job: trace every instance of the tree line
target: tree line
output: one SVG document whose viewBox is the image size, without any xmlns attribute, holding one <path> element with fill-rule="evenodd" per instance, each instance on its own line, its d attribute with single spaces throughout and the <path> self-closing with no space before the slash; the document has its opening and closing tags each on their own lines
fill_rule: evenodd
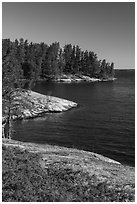
<svg viewBox="0 0 137 204">
<path fill-rule="evenodd" d="M 64 74 L 87 75 L 91 77 L 100 78 L 109 78 L 114 76 L 114 63 L 108 63 L 105 59 L 101 60 L 98 59 L 97 54 L 91 51 L 84 51 L 77 45 L 66 44 L 63 49 L 61 48 L 59 42 L 55 42 L 50 45 L 45 44 L 44 42 L 38 43 L 30 43 L 22 38 L 20 40 L 16 40 L 13 42 L 8 39 L 2 39 L 2 64 L 3 76 L 8 73 L 8 69 L 14 76 L 13 82 L 17 83 L 17 79 L 35 80 L 42 79 L 55 79 L 59 78 Z"/>
</svg>

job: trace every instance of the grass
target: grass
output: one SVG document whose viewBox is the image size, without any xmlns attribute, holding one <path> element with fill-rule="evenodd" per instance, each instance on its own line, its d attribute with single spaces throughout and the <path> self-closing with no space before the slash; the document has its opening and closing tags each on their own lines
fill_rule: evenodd
<svg viewBox="0 0 137 204">
<path fill-rule="evenodd" d="M 125 187 L 122 185 L 115 185 L 115 189 L 108 181 L 100 182 L 95 174 L 90 175 L 88 172 L 84 172 L 81 170 L 75 170 L 59 163 L 56 166 L 56 163 L 52 163 L 45 167 L 42 166 L 42 161 L 41 154 L 28 152 L 27 150 L 16 147 L 3 145 L 2 176 L 3 179 L 2 184 L 3 191 L 2 192 L 2 200 L 5 202 L 75 202 L 107 202 L 118 201 L 116 202 L 134 201 L 134 183 L 132 188 Z"/>
</svg>

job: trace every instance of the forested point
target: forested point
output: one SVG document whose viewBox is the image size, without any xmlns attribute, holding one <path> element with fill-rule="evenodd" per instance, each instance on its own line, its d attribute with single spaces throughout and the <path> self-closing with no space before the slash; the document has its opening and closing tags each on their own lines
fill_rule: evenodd
<svg viewBox="0 0 137 204">
<path fill-rule="evenodd" d="M 28 109 L 28 105 L 23 103 L 22 98 L 22 93 L 31 89 L 34 85 L 36 81 L 41 80 L 53 80 L 58 81 L 58 80 L 69 76 L 82 78 L 87 77 L 85 78 L 91 77 L 97 79 L 112 79 L 114 76 L 114 63 L 109 63 L 105 60 L 99 60 L 97 56 L 94 52 L 89 51 L 82 51 L 80 47 L 75 45 L 67 44 L 61 49 L 59 42 L 55 42 L 50 45 L 45 44 L 44 42 L 38 43 L 30 43 L 22 38 L 19 40 L 16 39 L 13 43 L 10 39 L 3 39 L 2 42 L 2 106 L 3 116 L 6 116 L 7 120 L 6 123 L 8 131 L 8 138 L 13 134 L 9 131 L 11 128 L 11 123 L 13 112 L 16 112 L 17 115 L 20 115 L 22 105 L 24 109 Z"/>
<path fill-rule="evenodd" d="M 66 44 L 63 49 L 61 48 L 59 42 L 55 42 L 50 45 L 45 44 L 44 42 L 38 43 L 30 43 L 22 38 L 19 40 L 16 39 L 13 43 L 10 39 L 2 39 L 2 66 L 3 80 L 8 77 L 10 73 L 10 81 L 14 82 L 14 85 L 18 87 L 17 82 L 20 80 L 25 80 L 24 88 L 28 88 L 28 86 L 31 86 L 31 81 L 36 81 L 41 79 L 50 80 L 55 80 L 60 78 L 64 74 L 80 75 L 84 75 L 99 79 L 106 79 L 114 77 L 114 63 L 108 63 L 105 59 L 101 60 L 98 59 L 97 54 L 91 51 L 84 51 L 77 45 Z M 27 79 L 28 83 L 25 83 Z"/>
</svg>

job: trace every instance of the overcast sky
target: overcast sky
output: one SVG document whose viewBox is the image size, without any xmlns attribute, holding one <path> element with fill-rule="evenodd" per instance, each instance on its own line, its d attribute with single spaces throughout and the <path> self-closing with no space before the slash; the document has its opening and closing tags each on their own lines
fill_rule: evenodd
<svg viewBox="0 0 137 204">
<path fill-rule="evenodd" d="M 118 2 L 112 3 L 104 3 L 94 2 L 84 3 L 80 2 L 76 3 L 73 2 L 69 3 L 62 2 L 55 3 L 49 2 L 51 3 L 37 3 L 33 2 L 29 3 L 25 2 L 21 3 L 13 2 L 3 2 L 2 5 L 2 38 L 9 38 L 12 40 L 23 38 L 28 40 L 30 42 L 44 42 L 49 45 L 53 42 L 58 41 L 62 47 L 67 43 L 71 43 L 73 45 L 78 45 L 84 50 L 93 51 L 97 54 L 99 59 L 105 59 L 109 62 L 115 62 L 115 68 L 135 68 L 135 18 L 134 3 L 128 3 L 126 2 L 122 3 Z"/>
</svg>

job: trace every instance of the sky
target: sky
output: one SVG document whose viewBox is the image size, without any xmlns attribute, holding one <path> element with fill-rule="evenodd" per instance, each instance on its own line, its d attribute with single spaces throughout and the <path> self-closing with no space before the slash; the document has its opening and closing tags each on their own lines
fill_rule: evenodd
<svg viewBox="0 0 137 204">
<path fill-rule="evenodd" d="M 26 39 L 30 42 L 37 43 L 44 42 L 49 45 L 56 41 L 60 43 L 61 47 L 70 42 L 73 45 L 78 45 L 82 50 L 86 50 L 95 52 L 99 59 L 106 59 L 107 62 L 114 62 L 116 68 L 135 68 L 135 3 L 129 2 L 113 2 L 115 3 L 109 2 L 104 3 L 98 2 L 76 2 L 78 3 L 70 2 L 23 2 L 2 2 L 2 38 L 10 38 L 13 42 L 16 38 L 18 39 L 22 38 Z"/>
</svg>

